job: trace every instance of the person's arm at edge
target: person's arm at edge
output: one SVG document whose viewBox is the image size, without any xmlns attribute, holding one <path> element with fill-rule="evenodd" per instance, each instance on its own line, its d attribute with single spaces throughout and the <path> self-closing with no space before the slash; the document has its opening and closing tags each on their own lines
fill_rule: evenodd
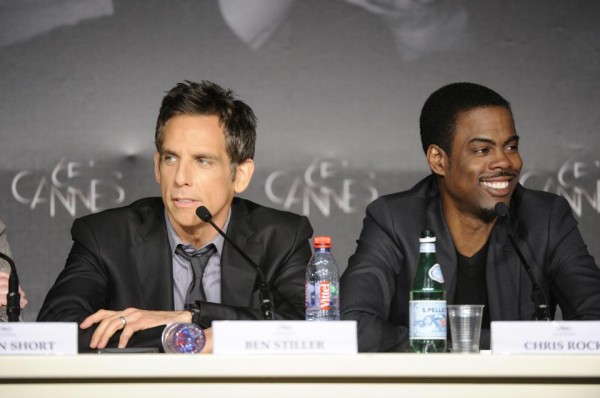
<svg viewBox="0 0 600 398">
<path fill-rule="evenodd" d="M 563 198 L 558 198 L 553 204 L 550 217 L 548 219 L 550 223 L 556 223 L 556 226 L 549 228 L 550 233 L 548 245 L 550 250 L 548 275 L 551 281 L 550 287 L 552 294 L 561 308 L 563 319 L 568 320 L 600 320 L 600 271 L 593 257 L 589 254 L 569 205 Z"/>
</svg>

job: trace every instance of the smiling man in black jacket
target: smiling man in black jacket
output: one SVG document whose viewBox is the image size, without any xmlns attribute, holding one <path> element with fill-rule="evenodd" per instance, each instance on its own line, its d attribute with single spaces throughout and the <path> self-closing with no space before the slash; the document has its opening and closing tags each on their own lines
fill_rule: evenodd
<svg viewBox="0 0 600 398">
<path fill-rule="evenodd" d="M 485 304 L 481 349 L 489 348 L 489 322 L 497 320 L 529 320 L 536 309 L 531 299 L 532 284 L 495 212 L 495 205 L 500 202 L 508 205 L 512 231 L 546 298 L 552 315 L 559 304 L 565 320 L 600 320 L 600 272 L 593 258 L 589 255 L 569 206 L 565 199 L 556 195 L 524 188 L 517 182 L 523 164 L 518 148 L 519 141 L 509 103 L 497 93 L 480 85 L 469 83 L 455 83 L 443 87 L 432 94 L 424 104 L 420 120 L 422 145 L 432 174 L 409 190 L 381 197 L 368 206 L 357 248 L 341 280 L 342 319 L 358 320 L 359 351 L 406 351 L 408 347 L 408 319 L 410 286 L 414 277 L 419 253 L 419 238 L 421 231 L 428 229 L 436 234 L 437 259 L 442 269 L 449 304 Z"/>
</svg>

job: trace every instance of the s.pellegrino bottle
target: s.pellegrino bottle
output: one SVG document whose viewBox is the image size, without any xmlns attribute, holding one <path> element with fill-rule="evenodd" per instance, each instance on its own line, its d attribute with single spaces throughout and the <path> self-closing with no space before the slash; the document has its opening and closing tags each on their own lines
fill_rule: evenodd
<svg viewBox="0 0 600 398">
<path fill-rule="evenodd" d="M 332 239 L 328 236 L 318 236 L 313 239 L 314 249 L 314 253 L 307 266 L 305 282 L 305 320 L 340 320 L 339 307 L 339 271 L 335 260 L 331 252 L 331 247 Z"/>
<path fill-rule="evenodd" d="M 418 353 L 446 352 L 446 329 L 447 319 L 446 294 L 442 272 L 436 258 L 435 236 L 433 232 L 426 230 L 421 233 L 420 241 L 419 258 L 415 277 L 410 291 L 409 314 L 409 335 L 410 351 Z"/>
</svg>

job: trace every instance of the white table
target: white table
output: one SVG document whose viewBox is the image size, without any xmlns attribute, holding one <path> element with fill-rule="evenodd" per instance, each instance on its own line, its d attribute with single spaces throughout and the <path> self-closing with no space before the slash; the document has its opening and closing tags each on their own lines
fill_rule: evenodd
<svg viewBox="0 0 600 398">
<path fill-rule="evenodd" d="M 5 397 L 164 397 L 311 397 L 471 397 L 569 397 L 600 397 L 600 355 L 565 356 L 557 355 L 519 355 L 387 354 L 364 354 L 340 356 L 237 356 L 151 354 L 82 354 L 73 356 L 0 356 L 0 396 Z"/>
</svg>

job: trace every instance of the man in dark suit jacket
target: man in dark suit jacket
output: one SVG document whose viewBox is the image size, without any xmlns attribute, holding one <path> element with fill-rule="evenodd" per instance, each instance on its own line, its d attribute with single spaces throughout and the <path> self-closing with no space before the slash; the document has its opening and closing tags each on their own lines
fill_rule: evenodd
<svg viewBox="0 0 600 398">
<path fill-rule="evenodd" d="M 233 98 L 233 93 L 205 80 L 201 83 L 180 83 L 164 97 L 158 119 L 156 131 L 155 173 L 163 198 L 145 198 L 123 207 L 80 218 L 74 222 L 72 229 L 73 245 L 65 267 L 48 294 L 38 317 L 38 321 L 74 321 L 80 323 L 80 350 L 141 345 L 158 345 L 157 338 L 166 324 L 173 322 L 192 322 L 192 317 L 204 327 L 208 339 L 205 351 L 210 352 L 212 347 L 211 322 L 215 320 L 262 319 L 259 296 L 260 277 L 254 267 L 219 236 L 211 225 L 200 220 L 194 213 L 199 206 L 205 206 L 212 214 L 214 222 L 260 267 L 273 296 L 276 319 L 304 319 L 304 270 L 311 254 L 309 240 L 313 231 L 306 217 L 261 206 L 233 196 L 248 186 L 253 173 L 256 118 L 247 104 Z M 193 276 L 189 258 L 178 253 L 177 245 L 193 251 L 215 246 L 204 272 L 202 283 L 206 298 L 198 301 L 192 311 L 185 310 L 186 290 Z"/>
<path fill-rule="evenodd" d="M 485 309 L 481 348 L 489 348 L 489 327 L 492 320 L 530 320 L 535 309 L 531 299 L 532 283 L 508 240 L 505 228 L 497 218 L 495 206 L 499 201 L 509 206 L 511 229 L 545 296 L 553 316 L 558 303 L 564 319 L 600 319 L 600 271 L 586 248 L 566 200 L 556 195 L 527 189 L 518 184 L 522 161 L 518 151 L 518 137 L 509 103 L 497 93 L 485 87 L 469 83 L 457 83 L 443 87 L 431 95 L 423 107 L 420 120 L 422 142 L 432 174 L 407 191 L 385 196 L 369 204 L 357 248 L 341 281 L 342 318 L 358 320 L 359 351 L 404 351 L 408 349 L 409 294 L 419 255 L 419 238 L 421 231 L 428 229 L 436 233 L 437 260 L 441 266 L 449 304 L 485 304 Z"/>
</svg>

